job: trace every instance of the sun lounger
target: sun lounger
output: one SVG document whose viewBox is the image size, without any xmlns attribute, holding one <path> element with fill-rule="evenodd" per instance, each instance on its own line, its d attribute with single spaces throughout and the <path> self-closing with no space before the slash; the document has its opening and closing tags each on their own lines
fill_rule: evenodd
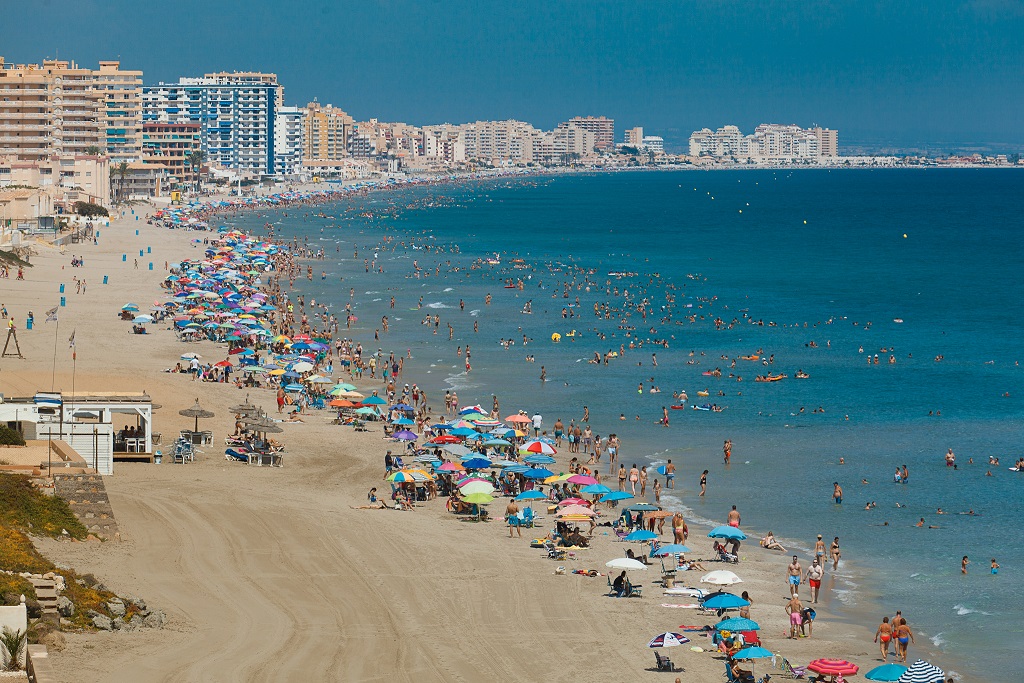
<svg viewBox="0 0 1024 683">
<path fill-rule="evenodd" d="M 225 452 L 225 456 L 227 460 L 234 460 L 248 463 L 250 459 L 248 454 L 244 452 L 240 452 L 232 448 L 228 448 Z"/>
</svg>

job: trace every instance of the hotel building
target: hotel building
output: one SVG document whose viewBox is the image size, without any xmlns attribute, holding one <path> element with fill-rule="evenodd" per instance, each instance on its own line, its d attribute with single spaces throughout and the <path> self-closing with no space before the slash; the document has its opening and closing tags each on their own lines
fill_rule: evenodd
<svg viewBox="0 0 1024 683">
<path fill-rule="evenodd" d="M 179 183 L 189 185 L 194 184 L 198 177 L 198 169 L 194 168 L 189 160 L 190 154 L 201 149 L 200 132 L 200 123 L 145 123 L 142 129 L 143 161 L 147 164 L 158 164 L 166 168 L 168 174 Z"/>
</svg>

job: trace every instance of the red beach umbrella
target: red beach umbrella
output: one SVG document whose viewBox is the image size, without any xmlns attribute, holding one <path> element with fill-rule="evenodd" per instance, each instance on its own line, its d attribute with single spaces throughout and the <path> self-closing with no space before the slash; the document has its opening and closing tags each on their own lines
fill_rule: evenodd
<svg viewBox="0 0 1024 683">
<path fill-rule="evenodd" d="M 430 440 L 429 443 L 434 444 L 451 444 L 460 443 L 461 440 L 457 437 L 449 435 L 441 435 Z"/>
<path fill-rule="evenodd" d="M 859 670 L 858 666 L 846 660 L 826 658 L 822 658 L 813 661 L 808 664 L 807 669 L 814 672 L 827 676 L 847 676 L 856 674 Z"/>
</svg>

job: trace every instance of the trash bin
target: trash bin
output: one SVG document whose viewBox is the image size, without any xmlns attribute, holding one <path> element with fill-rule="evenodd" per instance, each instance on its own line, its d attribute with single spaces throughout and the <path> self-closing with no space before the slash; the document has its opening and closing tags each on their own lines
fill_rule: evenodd
<svg viewBox="0 0 1024 683">
<path fill-rule="evenodd" d="M 162 462 L 162 452 L 158 449 L 154 454 L 154 464 L 161 464 Z"/>
<path fill-rule="evenodd" d="M 26 321 L 26 330 L 32 330 L 33 328 L 33 321 L 31 318 L 27 318 Z"/>
</svg>

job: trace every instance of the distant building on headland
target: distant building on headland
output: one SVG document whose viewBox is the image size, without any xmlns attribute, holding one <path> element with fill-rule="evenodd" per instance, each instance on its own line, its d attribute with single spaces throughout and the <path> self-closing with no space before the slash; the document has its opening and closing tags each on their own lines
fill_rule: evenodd
<svg viewBox="0 0 1024 683">
<path fill-rule="evenodd" d="M 578 116 L 572 118 L 565 122 L 558 125 L 559 130 L 575 127 L 593 133 L 595 138 L 594 147 L 600 151 L 610 150 L 614 148 L 614 120 L 603 116 L 596 117 L 592 116 L 582 117 Z"/>
<path fill-rule="evenodd" d="M 838 156 L 838 142 L 837 131 L 818 127 L 805 129 L 796 125 L 760 124 L 751 135 L 745 135 L 735 126 L 729 125 L 719 128 L 715 131 L 705 128 L 692 134 L 689 139 L 689 153 L 691 157 L 731 158 L 738 161 L 761 162 L 782 162 L 831 160 Z"/>
</svg>

